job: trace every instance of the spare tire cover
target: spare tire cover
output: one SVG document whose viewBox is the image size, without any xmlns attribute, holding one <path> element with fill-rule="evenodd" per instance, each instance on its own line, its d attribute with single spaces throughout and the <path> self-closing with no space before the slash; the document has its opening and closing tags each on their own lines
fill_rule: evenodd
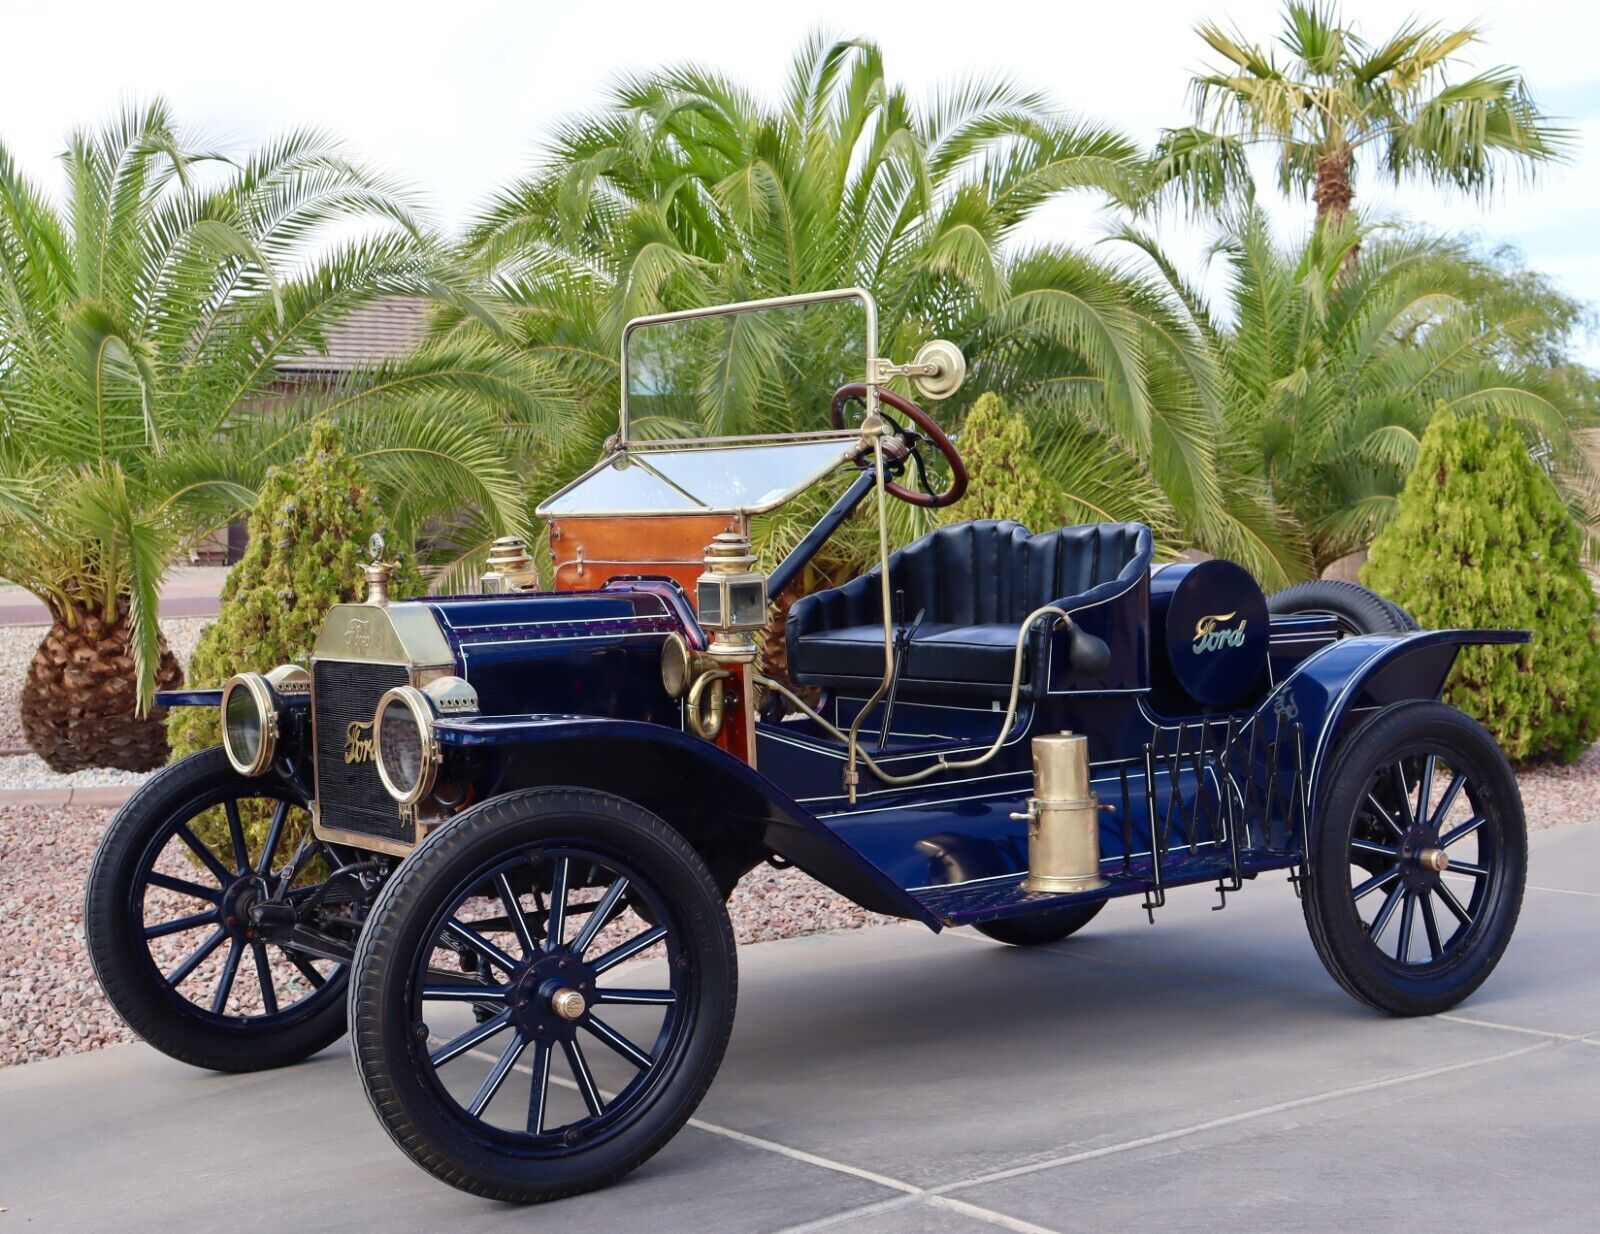
<svg viewBox="0 0 1600 1234">
<path fill-rule="evenodd" d="M 1256 687 L 1266 667 L 1270 619 L 1265 598 L 1255 579 L 1239 565 L 1221 559 L 1166 566 L 1154 573 L 1151 582 L 1152 622 L 1163 637 L 1166 665 L 1177 688 L 1203 706 L 1222 706 L 1240 699 Z"/>
</svg>

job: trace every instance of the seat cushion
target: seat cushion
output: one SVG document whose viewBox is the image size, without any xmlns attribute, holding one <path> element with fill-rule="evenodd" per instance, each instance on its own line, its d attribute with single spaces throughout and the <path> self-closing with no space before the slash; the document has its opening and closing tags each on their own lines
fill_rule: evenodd
<svg viewBox="0 0 1600 1234">
<path fill-rule="evenodd" d="M 917 628 L 905 657 L 902 673 L 903 685 L 919 682 L 1001 685 L 1010 686 L 1017 631 L 1013 626 L 931 624 L 924 622 Z M 792 646 L 790 671 L 800 680 L 808 677 L 849 678 L 876 681 L 883 675 L 883 626 L 875 624 L 846 627 L 799 636 Z M 1026 653 L 1023 682 L 1028 679 Z"/>
</svg>

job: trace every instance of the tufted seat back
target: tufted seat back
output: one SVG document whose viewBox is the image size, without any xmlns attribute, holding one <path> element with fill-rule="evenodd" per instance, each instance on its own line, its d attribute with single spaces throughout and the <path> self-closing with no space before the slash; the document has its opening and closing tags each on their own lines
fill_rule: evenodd
<svg viewBox="0 0 1600 1234">
<path fill-rule="evenodd" d="M 1008 687 L 1018 627 L 1030 612 L 1053 601 L 1068 609 L 1094 604 L 1123 592 L 1148 571 L 1153 544 L 1149 528 L 1135 523 L 1074 526 L 1036 535 L 1014 521 L 980 520 L 940 528 L 889 557 L 890 592 L 904 592 L 906 618 L 924 612 L 901 681 L 976 687 L 977 694 L 992 695 L 996 686 Z M 875 569 L 843 586 L 803 598 L 792 608 L 787 631 L 791 676 L 801 684 L 845 686 L 882 675 L 881 574 Z M 1037 693 L 1033 664 L 1042 663 L 1046 632 L 1040 629 L 1025 678 Z"/>
</svg>

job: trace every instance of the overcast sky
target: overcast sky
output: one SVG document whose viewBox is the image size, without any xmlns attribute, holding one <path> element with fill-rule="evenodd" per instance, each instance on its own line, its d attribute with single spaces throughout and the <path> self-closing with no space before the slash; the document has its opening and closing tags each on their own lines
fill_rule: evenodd
<svg viewBox="0 0 1600 1234">
<path fill-rule="evenodd" d="M 1089 4 L 984 0 L 956 5 L 856 2 L 801 5 L 755 3 L 432 3 L 275 0 L 267 4 L 143 2 L 48 4 L 0 0 L 0 39 L 7 51 L 0 79 L 0 138 L 37 180 L 58 184 L 53 158 L 71 126 L 99 121 L 125 100 L 165 95 L 183 120 L 215 140 L 249 144 L 294 126 L 321 125 L 421 190 L 442 226 L 456 227 L 499 186 L 529 166 L 556 119 L 595 104 L 618 73 L 692 59 L 775 91 L 796 43 L 812 28 L 871 37 L 884 46 L 889 73 L 916 91 L 966 75 L 1004 73 L 1048 93 L 1063 108 L 1115 126 L 1144 143 L 1189 116 L 1185 82 L 1206 57 L 1191 29 L 1200 18 L 1223 18 L 1264 39 L 1280 26 L 1276 0 L 1135 0 Z M 1577 130 L 1574 160 L 1529 187 L 1513 184 L 1488 205 L 1412 188 L 1393 190 L 1369 177 L 1357 185 L 1363 206 L 1478 234 L 1486 244 L 1511 243 L 1570 292 L 1600 304 L 1600 6 L 1580 0 L 1421 0 L 1415 9 L 1375 0 L 1343 5 L 1372 38 L 1388 33 L 1406 11 L 1453 24 L 1479 21 L 1486 40 L 1473 54 L 1478 65 L 1515 64 L 1527 74 L 1542 105 Z M 1091 245 L 1104 230 L 1092 207 L 1065 205 L 1038 224 L 1057 237 Z M 1166 239 L 1196 268 L 1208 237 L 1175 220 L 1164 227 Z M 1303 227 L 1311 207 L 1296 201 L 1274 207 L 1283 227 Z M 1600 340 L 1590 339 L 1585 355 L 1600 365 Z"/>
</svg>

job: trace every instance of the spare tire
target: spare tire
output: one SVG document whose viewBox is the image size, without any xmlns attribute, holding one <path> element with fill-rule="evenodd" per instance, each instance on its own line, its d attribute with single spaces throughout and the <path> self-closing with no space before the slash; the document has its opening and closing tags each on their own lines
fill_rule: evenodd
<svg viewBox="0 0 1600 1234">
<path fill-rule="evenodd" d="M 1415 632 L 1421 628 L 1414 618 L 1399 605 L 1358 584 L 1332 580 L 1317 580 L 1290 586 L 1271 595 L 1267 602 L 1269 612 L 1275 615 L 1328 615 L 1338 620 L 1341 638 L 1364 634 L 1391 634 Z"/>
</svg>

